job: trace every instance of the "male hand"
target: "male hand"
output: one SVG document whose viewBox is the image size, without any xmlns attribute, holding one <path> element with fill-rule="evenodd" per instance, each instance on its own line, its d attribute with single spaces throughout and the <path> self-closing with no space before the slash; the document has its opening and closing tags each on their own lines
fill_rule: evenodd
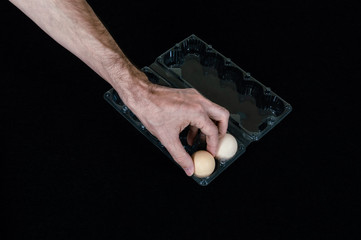
<svg viewBox="0 0 361 240">
<path fill-rule="evenodd" d="M 190 125 L 187 140 L 188 144 L 192 145 L 199 129 L 206 136 L 207 150 L 214 156 L 217 150 L 219 138 L 225 134 L 228 126 L 229 112 L 224 108 L 214 103 L 207 99 L 194 89 L 190 88 L 186 89 L 177 89 L 165 87 L 149 83 L 147 87 L 147 91 L 144 91 L 142 95 L 143 101 L 133 102 L 131 109 L 148 130 L 161 142 L 171 155 L 176 162 L 182 167 L 188 176 L 194 175 L 194 165 L 190 156 L 185 150 L 179 139 L 180 132 Z"/>
</svg>

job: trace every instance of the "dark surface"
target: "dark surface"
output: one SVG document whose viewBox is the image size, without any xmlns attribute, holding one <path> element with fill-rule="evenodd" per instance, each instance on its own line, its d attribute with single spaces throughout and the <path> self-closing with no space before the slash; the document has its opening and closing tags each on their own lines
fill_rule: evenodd
<svg viewBox="0 0 361 240">
<path fill-rule="evenodd" d="M 155 57 L 193 33 L 201 38 L 274 91 L 293 106 L 293 112 L 262 139 L 248 146 L 246 153 L 208 186 L 203 188 L 186 175 L 112 108 L 103 98 L 103 93 L 111 87 L 79 60 L 50 38 L 15 7 L 7 3 L 6 12 L 2 14 L 4 26 L 1 41 L 2 64 L 1 111 L 1 191 L 3 202 L 1 215 L 6 221 L 0 239 L 133 239 L 139 237 L 150 239 L 280 239 L 321 239 L 336 236 L 340 239 L 359 239 L 360 216 L 359 119 L 360 43 L 357 34 L 360 28 L 359 11 L 352 5 L 345 3 L 318 5 L 308 1 L 296 4 L 269 3 L 265 1 L 251 1 L 245 3 L 173 2 L 162 8 L 154 2 L 145 4 L 135 1 L 125 4 L 120 1 L 95 1 L 89 1 L 127 56 L 139 67 L 151 64 Z"/>
</svg>

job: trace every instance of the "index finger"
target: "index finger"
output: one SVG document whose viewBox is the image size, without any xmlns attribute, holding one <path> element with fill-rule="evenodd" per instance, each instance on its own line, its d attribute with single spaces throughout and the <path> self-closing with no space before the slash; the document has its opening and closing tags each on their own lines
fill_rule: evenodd
<svg viewBox="0 0 361 240">
<path fill-rule="evenodd" d="M 200 129 L 202 133 L 206 135 L 207 149 L 213 156 L 215 156 L 217 150 L 219 138 L 219 132 L 218 128 L 215 124 L 208 116 L 209 115 L 205 115 L 205 116 L 196 122 L 191 122 L 191 125 L 196 127 Z"/>
</svg>

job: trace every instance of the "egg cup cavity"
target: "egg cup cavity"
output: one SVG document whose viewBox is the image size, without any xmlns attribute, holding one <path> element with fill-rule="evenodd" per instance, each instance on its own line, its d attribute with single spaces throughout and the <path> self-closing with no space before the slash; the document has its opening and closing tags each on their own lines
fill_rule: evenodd
<svg viewBox="0 0 361 240">
<path fill-rule="evenodd" d="M 210 100 L 228 109 L 230 113 L 228 132 L 236 138 L 238 146 L 236 154 L 230 160 L 216 160 L 215 170 L 211 175 L 203 178 L 191 176 L 199 185 L 206 186 L 243 154 L 249 144 L 260 139 L 272 129 L 292 111 L 292 106 L 267 87 L 226 57 L 217 51 L 211 46 L 193 34 L 175 45 L 155 59 L 152 64 L 141 69 L 152 83 L 174 88 L 194 88 Z M 123 103 L 114 89 L 111 89 L 104 94 L 104 98 L 124 117 L 166 155 L 173 160 L 162 144 L 149 132 L 129 109 Z M 192 146 L 188 146 L 187 139 L 188 127 L 180 135 L 180 139 L 185 149 L 190 155 L 201 149 L 206 149 L 205 143 L 197 136 Z"/>
</svg>

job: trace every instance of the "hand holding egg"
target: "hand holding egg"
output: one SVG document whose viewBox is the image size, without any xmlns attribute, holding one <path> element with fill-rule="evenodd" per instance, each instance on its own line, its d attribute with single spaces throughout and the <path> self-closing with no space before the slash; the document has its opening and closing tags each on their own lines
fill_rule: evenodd
<svg viewBox="0 0 361 240">
<path fill-rule="evenodd" d="M 200 150 L 192 154 L 192 158 L 194 163 L 194 175 L 200 178 L 209 177 L 214 171 L 216 166 L 214 157 L 208 151 Z M 238 147 L 237 141 L 231 134 L 227 133 L 220 139 L 217 152 L 215 158 L 220 161 L 226 161 L 232 158 L 236 154 Z"/>
</svg>

